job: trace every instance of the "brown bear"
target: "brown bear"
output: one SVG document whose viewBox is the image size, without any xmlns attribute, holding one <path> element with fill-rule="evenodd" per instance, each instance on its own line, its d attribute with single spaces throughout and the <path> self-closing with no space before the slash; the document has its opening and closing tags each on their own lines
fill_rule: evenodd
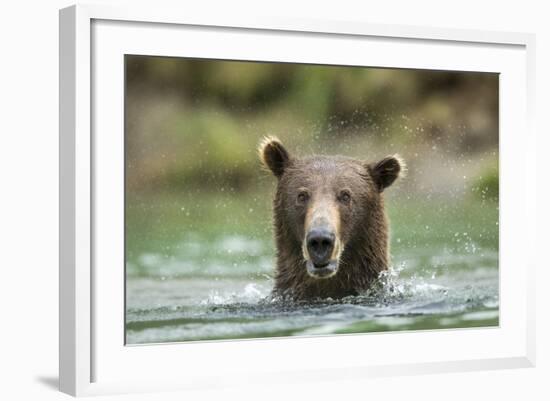
<svg viewBox="0 0 550 401">
<path fill-rule="evenodd" d="M 343 156 L 315 156 L 300 158 L 291 156 L 277 137 L 264 138 L 259 147 L 259 154 L 262 162 L 277 178 L 277 188 L 273 203 L 275 241 L 276 245 L 276 265 L 274 295 L 295 300 L 309 300 L 319 298 L 340 298 L 351 295 L 356 295 L 368 289 L 382 271 L 388 269 L 388 245 L 389 229 L 384 207 L 383 191 L 393 183 L 404 170 L 404 162 L 396 155 L 386 157 L 376 163 L 369 163 Z"/>
</svg>

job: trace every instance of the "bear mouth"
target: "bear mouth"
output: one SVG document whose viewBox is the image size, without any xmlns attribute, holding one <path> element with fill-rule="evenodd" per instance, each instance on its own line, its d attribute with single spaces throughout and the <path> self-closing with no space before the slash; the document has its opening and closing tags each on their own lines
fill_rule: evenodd
<svg viewBox="0 0 550 401">
<path fill-rule="evenodd" d="M 327 263 L 323 265 L 318 265 L 314 264 L 311 260 L 306 260 L 306 266 L 308 275 L 316 279 L 325 279 L 329 278 L 333 276 L 337 273 L 338 267 L 338 260 L 331 260 Z"/>
</svg>

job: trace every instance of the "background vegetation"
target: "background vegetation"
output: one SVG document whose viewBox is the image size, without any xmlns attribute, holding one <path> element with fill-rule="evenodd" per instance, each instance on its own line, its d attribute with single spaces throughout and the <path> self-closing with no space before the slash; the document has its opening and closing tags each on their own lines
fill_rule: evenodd
<svg viewBox="0 0 550 401">
<path fill-rule="evenodd" d="M 410 196 L 471 196 L 472 192 L 483 198 L 498 196 L 498 74 L 371 68 L 205 60 L 140 56 L 126 56 L 127 78 L 126 119 L 127 191 L 138 196 L 152 192 L 207 191 L 256 192 L 263 186 L 266 191 L 273 183 L 259 168 L 256 152 L 257 141 L 264 135 L 277 135 L 295 153 L 339 153 L 369 160 L 398 152 L 405 158 L 409 166 L 409 177 L 396 189 Z"/>
</svg>

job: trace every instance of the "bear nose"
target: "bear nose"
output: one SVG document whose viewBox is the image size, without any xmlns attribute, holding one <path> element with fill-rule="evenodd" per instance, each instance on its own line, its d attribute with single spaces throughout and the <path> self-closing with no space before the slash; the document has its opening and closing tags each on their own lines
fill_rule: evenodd
<svg viewBox="0 0 550 401">
<path fill-rule="evenodd" d="M 310 257 L 315 267 L 323 267 L 328 264 L 334 247 L 335 237 L 334 233 L 325 228 L 314 228 L 308 232 L 306 239 L 307 249 Z"/>
</svg>

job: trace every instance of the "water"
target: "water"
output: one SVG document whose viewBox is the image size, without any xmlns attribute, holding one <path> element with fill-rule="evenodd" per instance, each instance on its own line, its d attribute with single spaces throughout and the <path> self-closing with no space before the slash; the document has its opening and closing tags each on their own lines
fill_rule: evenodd
<svg viewBox="0 0 550 401">
<path fill-rule="evenodd" d="M 237 199 L 229 197 L 211 201 L 223 205 L 224 214 L 217 215 L 208 202 L 190 209 L 185 199 L 168 197 L 161 207 L 143 208 L 150 203 L 143 199 L 130 206 L 127 212 L 127 307 L 126 322 L 127 344 L 136 344 L 186 341 L 370 332 L 498 326 L 498 206 L 492 203 L 439 201 L 428 204 L 411 202 L 399 208 L 388 206 L 392 223 L 392 269 L 381 276 L 376 286 L 364 295 L 341 299 L 293 303 L 271 298 L 274 253 L 269 224 L 269 206 L 259 205 L 256 198 Z"/>
</svg>

